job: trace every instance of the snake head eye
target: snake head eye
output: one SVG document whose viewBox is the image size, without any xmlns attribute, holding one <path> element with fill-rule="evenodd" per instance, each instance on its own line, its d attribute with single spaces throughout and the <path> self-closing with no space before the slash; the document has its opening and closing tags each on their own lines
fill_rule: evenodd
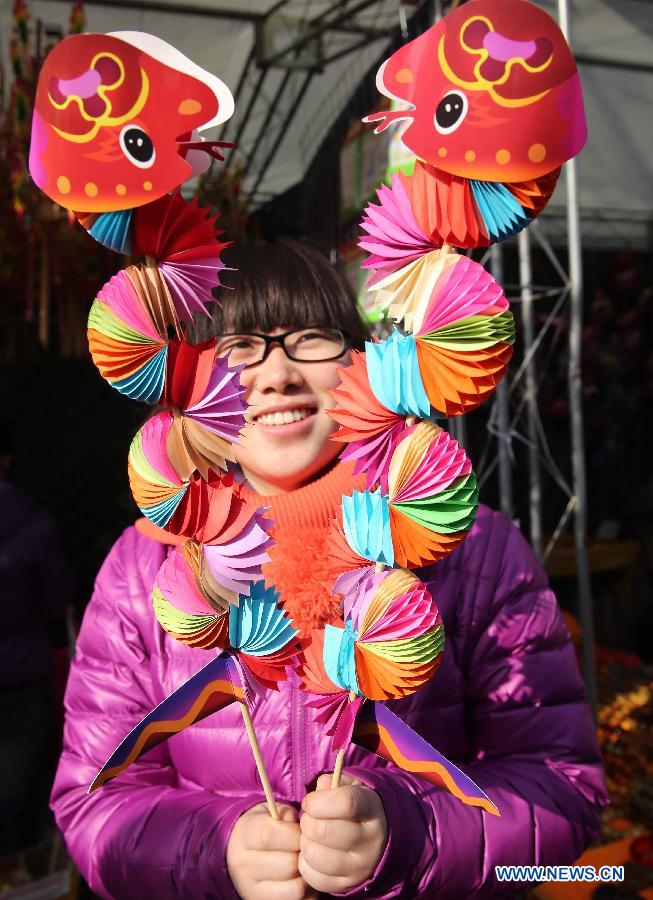
<svg viewBox="0 0 653 900">
<path fill-rule="evenodd" d="M 453 90 L 446 93 L 439 102 L 435 111 L 434 122 L 436 130 L 441 134 L 449 134 L 455 131 L 463 123 L 468 111 L 468 101 L 465 94 L 457 90 Z"/>
<path fill-rule="evenodd" d="M 133 164 L 139 168 L 146 169 L 151 167 L 155 160 L 156 155 L 154 146 L 151 139 L 142 128 L 133 124 L 125 126 L 121 131 L 119 137 L 119 143 L 122 150 L 127 159 Z"/>
</svg>

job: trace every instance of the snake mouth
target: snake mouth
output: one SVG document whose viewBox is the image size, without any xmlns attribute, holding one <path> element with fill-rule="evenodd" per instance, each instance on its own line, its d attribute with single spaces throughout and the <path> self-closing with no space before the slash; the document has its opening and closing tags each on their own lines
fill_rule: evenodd
<svg viewBox="0 0 653 900">
<path fill-rule="evenodd" d="M 236 146 L 235 143 L 227 141 L 215 141 L 202 138 L 198 131 L 184 134 L 176 140 L 179 148 L 179 155 L 184 159 L 188 159 L 190 151 L 198 151 L 219 162 L 224 161 L 224 155 L 222 151 L 228 149 L 232 149 Z"/>
</svg>

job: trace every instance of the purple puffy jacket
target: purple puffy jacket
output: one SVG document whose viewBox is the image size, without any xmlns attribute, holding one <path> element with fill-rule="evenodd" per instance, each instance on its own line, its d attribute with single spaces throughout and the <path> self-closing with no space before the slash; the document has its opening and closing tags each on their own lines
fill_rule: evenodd
<svg viewBox="0 0 653 900">
<path fill-rule="evenodd" d="M 496 864 L 561 864 L 573 862 L 598 831 L 606 796 L 594 730 L 570 638 L 544 574 L 519 531 L 502 515 L 481 506 L 475 526 L 463 546 L 444 561 L 420 573 L 438 600 L 447 635 L 444 659 L 436 677 L 414 697 L 390 704 L 410 725 L 472 777 L 501 809 L 500 819 L 487 814 L 358 748 L 348 750 L 346 770 L 380 793 L 388 821 L 388 846 L 371 880 L 347 895 L 352 897 L 451 898 L 506 895 L 524 888 L 495 881 Z M 149 591 L 167 548 L 129 527 L 114 546 L 101 571 L 83 623 L 68 686 L 65 744 L 52 795 L 53 809 L 72 856 L 95 892 L 118 900 L 234 897 L 226 866 L 226 846 L 236 818 L 264 799 L 238 709 L 234 705 L 198 723 L 147 754 L 126 772 L 89 797 L 85 789 L 120 740 L 142 716 L 207 662 L 206 651 L 193 650 L 165 635 L 152 614 Z M 255 706 L 253 718 L 277 799 L 297 804 L 321 772 L 332 769 L 334 756 L 293 680 Z"/>
</svg>

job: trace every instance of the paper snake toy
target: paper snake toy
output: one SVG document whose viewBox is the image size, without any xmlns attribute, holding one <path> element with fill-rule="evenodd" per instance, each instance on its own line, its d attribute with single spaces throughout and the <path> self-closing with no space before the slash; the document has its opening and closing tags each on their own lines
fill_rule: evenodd
<svg viewBox="0 0 653 900">
<path fill-rule="evenodd" d="M 380 204 L 367 206 L 360 246 L 369 253 L 365 266 L 374 272 L 369 287 L 402 329 L 381 342 L 370 342 L 342 373 L 332 417 L 341 425 L 334 438 L 347 444 L 341 458 L 355 460 L 355 471 L 366 476 L 367 490 L 343 498 L 343 524 L 334 523 L 330 543 L 335 592 L 344 594 L 343 622 L 316 633 L 304 652 L 303 687 L 322 696 L 313 702 L 338 754 L 334 785 L 349 741 L 367 733 L 370 748 L 438 785 L 443 783 L 464 802 L 497 814 L 494 804 L 474 785 L 462 784 L 460 771 L 409 736 L 380 701 L 401 698 L 419 689 L 436 670 L 445 640 L 435 600 L 408 570 L 436 562 L 461 545 L 474 519 L 478 495 L 475 478 L 465 452 L 430 419 L 461 414 L 485 401 L 505 373 L 514 341 L 514 323 L 503 290 L 481 266 L 451 249 L 488 246 L 522 230 L 540 212 L 553 191 L 561 163 L 579 152 L 587 136 L 577 66 L 558 27 L 542 10 L 525 0 L 470 0 L 384 62 L 377 75 L 377 86 L 386 96 L 405 102 L 402 109 L 369 115 L 366 121 L 407 123 L 400 138 L 416 157 L 413 175 L 398 175 L 378 192 Z"/>
<path fill-rule="evenodd" d="M 220 143 L 203 141 L 198 131 L 228 119 L 234 109 L 231 94 L 224 84 L 160 39 L 141 33 L 129 32 L 110 35 L 81 35 L 60 42 L 46 58 L 37 87 L 30 158 L 31 175 L 48 196 L 71 211 L 95 239 L 114 250 L 145 257 L 145 262 L 120 271 L 99 292 L 89 314 L 88 333 L 91 356 L 105 380 L 125 396 L 164 407 L 149 418 L 131 442 L 128 467 L 131 490 L 144 515 L 157 525 L 188 539 L 182 553 L 175 551 L 158 574 L 154 595 L 155 612 L 165 629 L 192 646 L 223 649 L 220 660 L 232 698 L 251 703 L 255 693 L 285 677 L 295 633 L 272 591 L 263 588 L 261 566 L 267 559 L 270 522 L 246 502 L 227 465 L 246 419 L 239 369 L 215 357 L 215 339 L 193 346 L 186 340 L 185 330 L 194 313 L 207 314 L 223 265 L 219 257 L 224 245 L 216 235 L 215 220 L 180 196 L 179 185 L 207 166 L 211 156 L 220 158 Z M 199 627 L 192 614 L 203 603 Z M 172 598 L 188 615 L 170 604 Z M 248 732 L 252 722 L 244 711 Z"/>
<path fill-rule="evenodd" d="M 343 499 L 343 521 L 333 526 L 331 549 L 336 591 L 344 593 L 344 617 L 303 648 L 304 685 L 323 697 L 313 702 L 338 749 L 350 739 L 491 813 L 498 811 L 478 787 L 383 706 L 382 700 L 412 693 L 437 669 L 444 637 L 435 601 L 407 569 L 436 561 L 460 545 L 473 522 L 477 501 L 476 481 L 464 451 L 429 418 L 464 413 L 488 397 L 504 374 L 514 343 L 514 325 L 502 290 L 479 265 L 450 251 L 452 247 L 484 246 L 524 228 L 548 201 L 561 163 L 581 148 L 585 131 L 576 67 L 556 25 L 545 14 L 524 0 L 473 0 L 393 56 L 378 74 L 382 90 L 408 102 L 409 113 L 381 114 L 386 119 L 410 119 L 402 139 L 418 155 L 413 176 L 400 176 L 379 192 L 380 205 L 368 207 L 361 246 L 368 251 L 376 294 L 402 328 L 385 341 L 369 344 L 343 372 L 332 416 L 341 424 L 335 438 L 348 444 L 343 454 L 367 475 L 367 490 Z M 154 333 L 131 327 L 131 339 L 158 361 L 143 383 L 157 382 L 162 356 L 186 357 L 184 376 L 176 379 L 177 391 L 189 382 L 184 398 L 173 401 L 172 378 L 165 372 L 162 397 L 172 408 L 139 432 L 130 452 L 130 478 L 140 506 L 153 521 L 190 538 L 170 572 L 159 573 L 154 601 L 160 623 L 174 636 L 196 646 L 228 648 L 153 710 L 123 741 L 94 780 L 93 788 L 120 773 L 150 747 L 232 701 L 244 699 L 256 683 L 244 657 L 267 644 L 263 621 L 271 622 L 270 654 L 286 661 L 295 633 L 271 609 L 256 584 L 248 591 L 241 573 L 252 574 L 267 546 L 266 521 L 252 512 L 242 541 L 226 529 L 226 505 L 209 528 L 203 524 L 219 493 L 238 507 L 243 497 L 228 476 L 210 470 L 216 445 L 196 446 L 189 434 L 213 404 L 202 393 L 221 398 L 217 383 L 234 383 L 229 369 L 209 383 L 200 358 L 212 349 L 181 350 L 161 339 L 179 324 L 161 317 L 158 291 L 150 306 Z M 84 225 L 150 257 L 144 273 L 128 278 L 139 298 L 149 294 L 142 285 L 163 275 L 165 240 L 153 249 L 139 235 L 139 212 L 114 204 L 102 214 L 87 204 Z M 195 270 L 189 275 L 183 255 L 176 289 L 191 284 L 198 295 L 185 304 L 172 302 L 179 319 L 204 305 Z M 280 670 L 260 662 L 259 679 L 274 682 Z M 192 132 L 174 136 L 177 147 L 198 146 Z M 494 150 L 494 165 L 486 158 L 499 134 L 512 145 Z M 234 415 L 239 391 L 231 390 L 228 405 Z M 500 13 L 503 6 L 518 8 L 512 17 Z M 208 539 L 217 547 L 211 564 Z M 247 620 L 243 639 L 237 623 Z M 174 202 L 161 192 L 160 204 Z M 404 630 L 402 615 L 413 625 Z"/>
</svg>

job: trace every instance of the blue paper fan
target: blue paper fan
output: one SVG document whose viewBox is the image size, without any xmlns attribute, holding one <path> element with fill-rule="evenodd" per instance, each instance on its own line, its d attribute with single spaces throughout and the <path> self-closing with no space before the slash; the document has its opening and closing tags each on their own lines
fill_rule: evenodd
<svg viewBox="0 0 653 900">
<path fill-rule="evenodd" d="M 115 252 L 126 254 L 130 254 L 132 245 L 132 227 L 133 209 L 101 213 L 88 231 L 93 238 L 104 246 Z"/>
<path fill-rule="evenodd" d="M 493 243 L 502 241 L 516 234 L 529 225 L 532 221 L 510 191 L 501 183 L 470 180 L 472 191 L 487 230 Z"/>
<path fill-rule="evenodd" d="M 325 670 L 331 681 L 345 690 L 352 691 L 360 695 L 360 690 L 357 679 L 355 661 L 354 645 L 358 635 L 349 619 L 345 624 L 345 628 L 329 625 L 325 625 L 323 655 Z"/>
<path fill-rule="evenodd" d="M 379 343 L 366 342 L 366 361 L 370 385 L 375 396 L 387 408 L 401 415 L 413 415 L 420 418 L 429 417 L 431 409 L 421 377 L 418 362 L 416 343 L 412 334 L 404 335 L 395 330 L 389 338 Z"/>
<path fill-rule="evenodd" d="M 390 566 L 394 566 L 394 552 L 390 527 L 389 510 L 387 497 L 379 490 L 372 492 L 366 491 L 362 492 L 354 491 L 352 495 L 342 497 L 343 528 L 347 541 L 352 550 L 363 558 Z"/>
<path fill-rule="evenodd" d="M 232 647 L 252 656 L 266 656 L 282 649 L 298 632 L 292 626 L 284 611 L 277 606 L 279 594 L 271 587 L 266 589 L 263 581 L 252 583 L 250 596 L 240 595 L 238 606 L 229 606 L 229 638 Z"/>
<path fill-rule="evenodd" d="M 164 347 L 140 369 L 126 378 L 116 381 L 110 381 L 111 386 L 124 395 L 136 400 L 150 404 L 155 404 L 160 398 L 163 392 L 165 381 L 168 346 Z"/>
</svg>

